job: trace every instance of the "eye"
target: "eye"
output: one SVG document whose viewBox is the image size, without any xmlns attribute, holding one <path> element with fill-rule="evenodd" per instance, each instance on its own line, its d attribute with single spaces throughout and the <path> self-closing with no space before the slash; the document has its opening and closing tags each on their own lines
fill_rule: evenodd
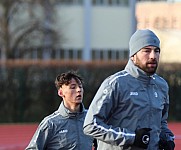
<svg viewBox="0 0 181 150">
<path fill-rule="evenodd" d="M 152 52 L 151 51 L 150 49 L 143 49 L 143 52 L 148 53 Z"/>
<path fill-rule="evenodd" d="M 74 85 L 72 85 L 71 84 L 70 89 L 75 89 L 76 86 Z"/>
<path fill-rule="evenodd" d="M 156 52 L 154 53 L 160 53 L 160 49 L 158 48 L 157 47 L 154 51 Z"/>
<path fill-rule="evenodd" d="M 83 86 L 81 85 L 79 85 L 79 88 L 83 88 Z"/>
</svg>

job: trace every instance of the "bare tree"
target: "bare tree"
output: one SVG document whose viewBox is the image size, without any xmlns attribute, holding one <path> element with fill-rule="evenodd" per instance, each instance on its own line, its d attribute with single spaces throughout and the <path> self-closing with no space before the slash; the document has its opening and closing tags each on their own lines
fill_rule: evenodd
<svg viewBox="0 0 181 150">
<path fill-rule="evenodd" d="M 43 0 L 45 1 L 39 0 L 1 0 L 0 3 L 0 40 L 1 58 L 6 60 L 10 58 L 13 59 L 16 57 L 16 53 L 18 49 L 18 56 L 20 57 L 23 55 L 24 51 L 31 47 L 31 48 L 38 47 L 53 48 L 54 43 L 58 40 L 58 34 L 54 29 L 52 24 L 55 22 L 53 10 L 54 3 L 50 0 Z"/>
</svg>

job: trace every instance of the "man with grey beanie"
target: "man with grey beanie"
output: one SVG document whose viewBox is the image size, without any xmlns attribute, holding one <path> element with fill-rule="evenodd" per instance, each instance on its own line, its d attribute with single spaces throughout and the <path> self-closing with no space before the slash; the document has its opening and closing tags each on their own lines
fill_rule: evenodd
<svg viewBox="0 0 181 150">
<path fill-rule="evenodd" d="M 150 150 L 174 150 L 175 145 L 174 142 L 174 135 L 170 130 L 167 123 L 169 104 L 168 85 L 165 80 L 156 74 L 158 64 L 160 55 L 160 39 L 150 30 L 147 29 L 143 30 L 137 30 L 132 36 L 129 43 L 130 57 L 125 69 L 114 74 L 104 80 L 97 92 L 88 110 L 84 123 L 84 133 L 97 139 L 98 141 L 98 150 L 141 150 L 145 149 Z"/>
</svg>

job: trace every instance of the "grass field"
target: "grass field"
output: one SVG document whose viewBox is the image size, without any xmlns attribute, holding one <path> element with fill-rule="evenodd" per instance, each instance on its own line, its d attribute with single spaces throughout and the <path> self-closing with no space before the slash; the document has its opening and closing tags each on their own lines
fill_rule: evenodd
<svg viewBox="0 0 181 150">
<path fill-rule="evenodd" d="M 36 124 L 3 124 L 1 125 L 0 126 L 0 150 L 24 150 L 25 148 L 28 144 L 36 129 L 38 125 Z M 175 140 L 176 146 L 175 150 L 181 150 L 181 123 L 169 123 L 169 127 L 173 132 L 175 135 Z"/>
</svg>

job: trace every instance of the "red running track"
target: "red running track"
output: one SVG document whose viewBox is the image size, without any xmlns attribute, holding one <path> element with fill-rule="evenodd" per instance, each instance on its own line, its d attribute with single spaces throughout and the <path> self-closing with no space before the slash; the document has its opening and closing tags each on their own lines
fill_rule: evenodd
<svg viewBox="0 0 181 150">
<path fill-rule="evenodd" d="M 38 125 L 36 124 L 2 124 L 4 125 L 0 125 L 0 150 L 24 150 L 31 139 Z"/>
<path fill-rule="evenodd" d="M 168 125 L 170 129 L 171 129 L 175 136 L 175 143 L 176 145 L 175 150 L 181 150 L 181 123 L 169 123 Z"/>
<path fill-rule="evenodd" d="M 0 150 L 24 150 L 26 146 L 27 146 L 33 135 L 38 125 L 36 124 L 3 124 L 1 125 L 0 126 Z M 175 135 L 175 140 L 176 146 L 175 150 L 181 150 L 181 123 L 169 123 L 169 127 L 173 132 Z"/>
</svg>

